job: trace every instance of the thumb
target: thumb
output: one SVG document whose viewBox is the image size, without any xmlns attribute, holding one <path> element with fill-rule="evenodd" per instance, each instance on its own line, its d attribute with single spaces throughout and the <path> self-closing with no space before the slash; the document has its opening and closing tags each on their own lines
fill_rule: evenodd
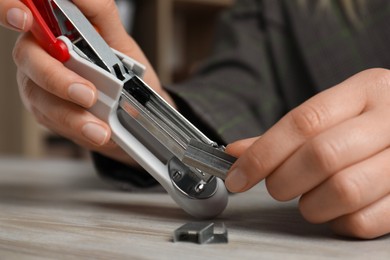
<svg viewBox="0 0 390 260">
<path fill-rule="evenodd" d="M 228 145 L 227 146 L 225 151 L 229 154 L 230 154 L 236 157 L 240 157 L 243 152 L 248 148 L 257 140 L 262 136 L 258 136 L 258 137 L 249 138 L 236 141 Z"/>
<path fill-rule="evenodd" d="M 25 6 L 22 2 L 13 0 L 2 0 L 0 3 L 0 25 L 6 28 L 18 31 L 24 32 L 28 31 L 31 27 L 33 20 L 32 14 L 31 13 L 27 6 Z"/>
</svg>

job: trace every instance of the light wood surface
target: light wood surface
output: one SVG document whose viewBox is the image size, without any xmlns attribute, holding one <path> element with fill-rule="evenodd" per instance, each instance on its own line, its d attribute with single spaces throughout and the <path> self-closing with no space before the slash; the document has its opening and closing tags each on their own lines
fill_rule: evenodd
<svg viewBox="0 0 390 260">
<path fill-rule="evenodd" d="M 272 200 L 261 184 L 245 194 L 232 195 L 227 209 L 218 219 L 210 220 L 218 224 L 224 222 L 229 232 L 229 244 L 200 245 L 189 243 L 172 243 L 173 231 L 182 225 L 195 220 L 183 212 L 170 198 L 167 194 L 161 192 L 137 193 L 118 191 L 97 177 L 90 163 L 58 160 L 45 161 L 41 160 L 23 160 L 15 158 L 2 158 L 0 162 L 0 259 L 62 259 L 66 258 L 113 259 L 296 259 L 390 259 L 390 236 L 370 241 L 363 241 L 340 238 L 332 234 L 326 225 L 312 225 L 303 220 L 296 207 L 296 202 L 280 203 Z"/>
</svg>

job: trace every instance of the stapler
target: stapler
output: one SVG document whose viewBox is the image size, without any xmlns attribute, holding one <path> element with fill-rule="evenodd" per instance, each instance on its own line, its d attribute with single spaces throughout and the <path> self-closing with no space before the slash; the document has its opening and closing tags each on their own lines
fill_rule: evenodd
<svg viewBox="0 0 390 260">
<path fill-rule="evenodd" d="M 110 48 L 107 44 L 78 8 L 70 0 L 22 0 L 30 9 L 34 17 L 32 32 L 43 48 L 67 67 L 93 83 L 98 91 L 98 101 L 90 110 L 94 115 L 108 123 L 112 131 L 112 139 L 160 183 L 179 206 L 192 216 L 200 218 L 211 218 L 217 216 L 225 209 L 228 199 L 228 194 L 223 181 L 235 158 L 224 152 L 224 147 L 211 140 L 166 102 L 150 87 L 142 79 L 145 69 L 143 65 L 120 52 Z"/>
</svg>

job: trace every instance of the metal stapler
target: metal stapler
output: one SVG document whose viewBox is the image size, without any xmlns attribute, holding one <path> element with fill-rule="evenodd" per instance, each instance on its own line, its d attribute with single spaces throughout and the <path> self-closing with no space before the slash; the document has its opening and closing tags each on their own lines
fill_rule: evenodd
<svg viewBox="0 0 390 260">
<path fill-rule="evenodd" d="M 161 184 L 180 207 L 193 216 L 201 218 L 209 218 L 217 216 L 225 209 L 228 199 L 228 194 L 224 185 L 223 180 L 228 170 L 234 162 L 235 158 L 225 153 L 223 148 L 207 137 L 160 97 L 157 93 L 142 80 L 145 68 L 142 64 L 111 48 L 107 44 L 78 8 L 70 0 L 22 0 L 32 11 L 34 18 L 32 32 L 39 43 L 54 57 L 63 63 L 67 67 L 93 83 L 98 88 L 98 102 L 89 110 L 96 116 L 108 123 L 112 131 L 112 139 L 147 171 Z"/>
</svg>

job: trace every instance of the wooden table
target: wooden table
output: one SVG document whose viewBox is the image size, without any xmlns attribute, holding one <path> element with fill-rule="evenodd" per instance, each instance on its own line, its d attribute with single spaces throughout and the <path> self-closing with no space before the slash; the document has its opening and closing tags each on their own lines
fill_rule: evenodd
<svg viewBox="0 0 390 260">
<path fill-rule="evenodd" d="M 61 258 L 120 259 L 283 259 L 390 259 L 390 236 L 370 241 L 351 240 L 334 236 L 326 225 L 312 225 L 303 220 L 296 207 L 296 202 L 280 203 L 272 200 L 261 184 L 245 194 L 232 195 L 227 209 L 218 219 L 213 220 L 217 225 L 224 222 L 229 232 L 229 243 L 200 245 L 192 243 L 172 243 L 173 231 L 185 223 L 194 221 L 175 204 L 167 194 L 161 192 L 133 193 L 116 190 L 96 176 L 90 163 L 60 160 L 42 161 L 23 160 L 14 158 L 1 158 L 0 163 L 0 259 L 57 259 Z"/>
</svg>

